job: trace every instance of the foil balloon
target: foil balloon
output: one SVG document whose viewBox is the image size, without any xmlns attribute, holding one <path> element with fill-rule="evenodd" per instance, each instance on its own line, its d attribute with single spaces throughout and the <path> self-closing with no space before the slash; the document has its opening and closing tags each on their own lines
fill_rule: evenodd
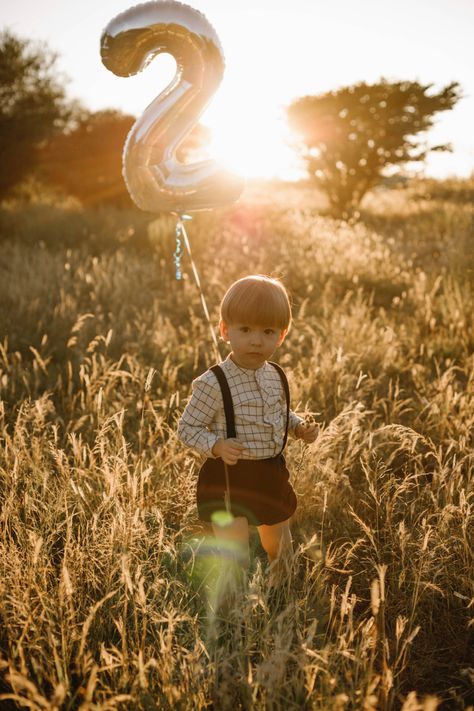
<svg viewBox="0 0 474 711">
<path fill-rule="evenodd" d="M 123 174 L 129 193 L 139 208 L 150 212 L 163 211 L 181 213 L 212 208 L 234 202 L 239 196 L 243 187 L 242 179 L 223 169 L 212 160 L 189 163 L 179 161 L 176 156 L 179 146 L 193 128 L 221 82 L 225 66 L 223 53 L 217 34 L 204 16 L 189 6 L 169 0 L 144 3 L 130 8 L 110 21 L 101 36 L 101 56 L 104 66 L 118 76 L 128 77 L 139 73 L 160 53 L 169 53 L 174 57 L 177 67 L 173 80 L 150 104 L 132 127 L 125 144 L 123 156 Z"/>
</svg>

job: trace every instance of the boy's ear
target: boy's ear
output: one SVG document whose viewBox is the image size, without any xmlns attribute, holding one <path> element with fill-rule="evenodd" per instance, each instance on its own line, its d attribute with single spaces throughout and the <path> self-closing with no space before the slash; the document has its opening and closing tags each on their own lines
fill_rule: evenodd
<svg viewBox="0 0 474 711">
<path fill-rule="evenodd" d="M 227 342 L 228 340 L 228 328 L 226 323 L 222 320 L 220 320 L 219 325 L 220 334 L 223 340 Z"/>
<path fill-rule="evenodd" d="M 282 344 L 288 332 L 288 330 L 286 329 L 282 329 L 280 333 L 280 335 L 277 346 L 278 347 Z"/>
</svg>

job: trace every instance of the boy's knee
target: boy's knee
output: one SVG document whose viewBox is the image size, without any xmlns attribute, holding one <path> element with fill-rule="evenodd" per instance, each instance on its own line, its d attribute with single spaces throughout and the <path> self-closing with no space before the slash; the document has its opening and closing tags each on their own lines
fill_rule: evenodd
<svg viewBox="0 0 474 711">
<path fill-rule="evenodd" d="M 213 529 L 218 547 L 219 547 L 221 557 L 230 561 L 235 562 L 244 569 L 247 569 L 249 565 L 249 540 L 248 523 L 246 519 L 240 517 L 233 519 L 224 525 L 213 524 Z"/>
</svg>

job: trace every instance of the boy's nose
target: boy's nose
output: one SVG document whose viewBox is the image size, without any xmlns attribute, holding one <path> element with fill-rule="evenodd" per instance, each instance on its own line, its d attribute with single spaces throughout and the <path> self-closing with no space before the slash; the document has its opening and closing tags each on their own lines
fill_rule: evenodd
<svg viewBox="0 0 474 711">
<path fill-rule="evenodd" d="M 262 341 L 261 334 L 257 333 L 253 333 L 251 336 L 251 344 L 254 345 L 260 345 Z"/>
</svg>

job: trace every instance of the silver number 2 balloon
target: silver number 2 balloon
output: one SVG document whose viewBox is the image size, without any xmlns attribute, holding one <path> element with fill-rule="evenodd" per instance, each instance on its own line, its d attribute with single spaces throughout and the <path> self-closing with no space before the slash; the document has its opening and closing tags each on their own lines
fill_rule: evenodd
<svg viewBox="0 0 474 711">
<path fill-rule="evenodd" d="M 177 69 L 173 80 L 150 104 L 132 127 L 125 144 L 123 156 L 123 174 L 130 195 L 139 208 L 150 212 L 165 211 L 181 213 L 212 208 L 234 202 L 243 190 L 243 179 L 221 168 L 212 159 L 190 164 L 177 161 L 176 154 L 178 147 L 194 126 L 222 80 L 225 65 L 223 52 L 217 34 L 203 14 L 189 6 L 170 0 L 148 2 L 132 7 L 112 19 L 101 35 L 101 56 L 103 64 L 116 75 L 125 77 L 135 75 L 144 69 L 154 57 L 163 52 L 171 54 L 176 61 Z"/>
</svg>

